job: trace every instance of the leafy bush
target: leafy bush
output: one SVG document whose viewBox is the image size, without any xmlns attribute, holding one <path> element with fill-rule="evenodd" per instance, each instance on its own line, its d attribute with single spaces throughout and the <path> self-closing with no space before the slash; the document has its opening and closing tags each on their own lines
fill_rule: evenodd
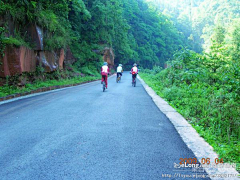
<svg viewBox="0 0 240 180">
<path fill-rule="evenodd" d="M 3 43 L 7 44 L 5 45 L 11 45 L 20 46 L 24 43 L 19 40 L 15 38 L 11 37 L 8 38 L 4 38 Z"/>
</svg>

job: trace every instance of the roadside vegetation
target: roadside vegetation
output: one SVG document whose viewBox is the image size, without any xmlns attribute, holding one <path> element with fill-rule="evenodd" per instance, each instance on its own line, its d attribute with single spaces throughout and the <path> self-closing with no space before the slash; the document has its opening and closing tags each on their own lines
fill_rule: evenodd
<svg viewBox="0 0 240 180">
<path fill-rule="evenodd" d="M 3 86 L 0 86 L 0 97 L 4 97 L 9 95 L 27 92 L 41 88 L 56 86 L 68 85 L 72 85 L 91 81 L 101 79 L 101 77 L 100 73 L 96 70 L 91 70 L 87 67 L 84 67 L 80 72 L 73 68 L 69 68 L 69 70 L 56 71 L 54 72 L 48 73 L 44 73 L 44 70 L 40 68 L 35 72 L 31 73 L 24 73 L 21 75 L 11 76 L 4 79 Z"/>
<path fill-rule="evenodd" d="M 234 61 L 230 55 L 228 58 L 221 59 L 223 51 L 218 51 L 218 56 L 213 57 L 214 52 L 202 55 L 186 49 L 175 54 L 174 59 L 169 61 L 167 70 L 159 67 L 154 67 L 152 71 L 146 69 L 141 72 L 141 76 L 149 86 L 153 88 L 157 94 L 163 98 L 190 122 L 197 131 L 214 149 L 220 156 L 224 162 L 237 163 L 238 169 L 239 171 L 240 153 L 240 132 L 239 125 L 240 121 L 239 117 L 240 111 L 240 100 L 239 96 L 240 92 L 239 80 L 240 66 L 239 61 Z"/>
<path fill-rule="evenodd" d="M 157 66 L 149 70 L 145 69 L 140 75 L 146 82 L 150 86 L 162 97 L 189 121 L 198 132 L 214 149 L 220 156 L 224 162 L 237 163 L 237 170 L 240 171 L 240 117 L 239 119 L 240 111 L 240 26 L 240 16 L 239 14 L 240 2 L 236 0 L 229 1 L 225 0 L 214 1 L 212 0 L 194 0 L 190 2 L 182 0 L 162 0 L 164 1 L 155 2 L 160 11 L 168 15 L 180 31 L 183 32 L 184 36 L 190 40 L 192 48 L 184 48 L 176 52 L 168 61 L 165 66 L 167 69 Z M 153 3 L 153 1 L 147 0 Z"/>
</svg>

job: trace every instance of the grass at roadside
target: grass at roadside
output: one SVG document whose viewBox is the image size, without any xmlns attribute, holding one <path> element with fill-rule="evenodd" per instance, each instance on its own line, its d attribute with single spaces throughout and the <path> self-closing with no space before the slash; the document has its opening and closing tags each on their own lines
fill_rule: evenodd
<svg viewBox="0 0 240 180">
<path fill-rule="evenodd" d="M 224 101 L 227 104 L 223 104 L 222 105 L 223 101 L 219 101 L 219 97 L 221 98 L 222 92 L 213 87 L 201 83 L 197 84 L 192 83 L 190 86 L 184 83 L 180 84 L 176 84 L 168 83 L 169 79 L 165 78 L 167 71 L 162 71 L 156 74 L 146 73 L 141 73 L 140 76 L 156 93 L 167 101 L 173 107 L 189 121 L 196 130 L 214 149 L 220 156 L 224 162 L 237 163 L 237 169 L 239 172 L 239 161 L 240 163 L 239 154 L 239 147 L 238 134 L 228 136 L 223 127 L 221 127 L 219 122 L 217 127 L 215 126 L 217 122 L 222 121 L 223 117 L 229 118 L 231 123 L 236 123 L 236 115 L 237 109 L 233 110 L 232 107 L 238 107 L 237 104 L 231 101 L 230 102 Z M 229 124 L 224 125 L 223 123 L 228 123 L 228 121 L 220 123 L 225 127 Z M 229 107 L 229 103 L 230 105 L 230 110 Z"/>
<path fill-rule="evenodd" d="M 53 80 L 49 80 L 41 81 L 39 80 L 35 82 L 30 84 L 30 83 L 25 84 L 25 86 L 23 87 L 11 86 L 5 85 L 0 87 L 0 97 L 4 97 L 10 95 L 18 93 L 28 92 L 41 88 L 54 86 L 67 85 L 81 83 L 95 80 L 100 79 L 101 76 L 100 75 L 98 76 L 92 76 L 78 77 L 74 77 L 69 79 Z"/>
</svg>

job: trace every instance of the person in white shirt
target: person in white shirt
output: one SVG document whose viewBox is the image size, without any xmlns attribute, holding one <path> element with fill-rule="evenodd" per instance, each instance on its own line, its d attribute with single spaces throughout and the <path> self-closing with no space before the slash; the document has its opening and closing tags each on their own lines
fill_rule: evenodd
<svg viewBox="0 0 240 180">
<path fill-rule="evenodd" d="M 122 64 L 119 64 L 118 68 L 117 66 L 117 78 L 120 76 L 122 76 L 123 68 L 122 69 Z"/>
<path fill-rule="evenodd" d="M 106 87 L 107 89 L 108 85 L 108 80 L 107 82 L 108 78 L 109 70 L 108 63 L 106 62 L 104 62 L 102 68 L 101 67 L 101 72 L 102 78 L 101 83 L 102 85 L 103 81 L 105 81 Z"/>
<path fill-rule="evenodd" d="M 137 73 L 138 75 L 138 70 L 137 65 L 138 64 L 134 63 L 133 68 L 132 68 L 130 73 L 132 74 L 132 82 L 135 78 L 136 80 Z"/>
</svg>

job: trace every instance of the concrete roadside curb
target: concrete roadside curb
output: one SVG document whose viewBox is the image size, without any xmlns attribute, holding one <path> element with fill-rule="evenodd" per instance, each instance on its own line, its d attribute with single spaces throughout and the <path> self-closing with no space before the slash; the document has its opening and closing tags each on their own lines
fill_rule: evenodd
<svg viewBox="0 0 240 180">
<path fill-rule="evenodd" d="M 194 154 L 198 160 L 200 162 L 201 162 L 203 158 L 209 158 L 210 162 L 211 162 L 210 165 L 203 169 L 205 169 L 211 179 L 218 180 L 237 180 L 239 175 L 239 173 L 229 164 L 225 163 L 224 162 L 223 167 L 216 167 L 215 159 L 219 156 L 213 151 L 213 147 L 211 146 L 201 137 L 199 135 L 193 127 L 188 123 L 186 119 L 173 108 L 163 99 L 154 92 L 152 88 L 147 85 L 141 78 L 139 75 L 138 78 L 142 84 L 146 91 L 150 96 L 156 105 L 166 116 L 172 123 L 179 134 L 180 136 L 188 147 L 190 149 L 191 149 Z"/>
</svg>

